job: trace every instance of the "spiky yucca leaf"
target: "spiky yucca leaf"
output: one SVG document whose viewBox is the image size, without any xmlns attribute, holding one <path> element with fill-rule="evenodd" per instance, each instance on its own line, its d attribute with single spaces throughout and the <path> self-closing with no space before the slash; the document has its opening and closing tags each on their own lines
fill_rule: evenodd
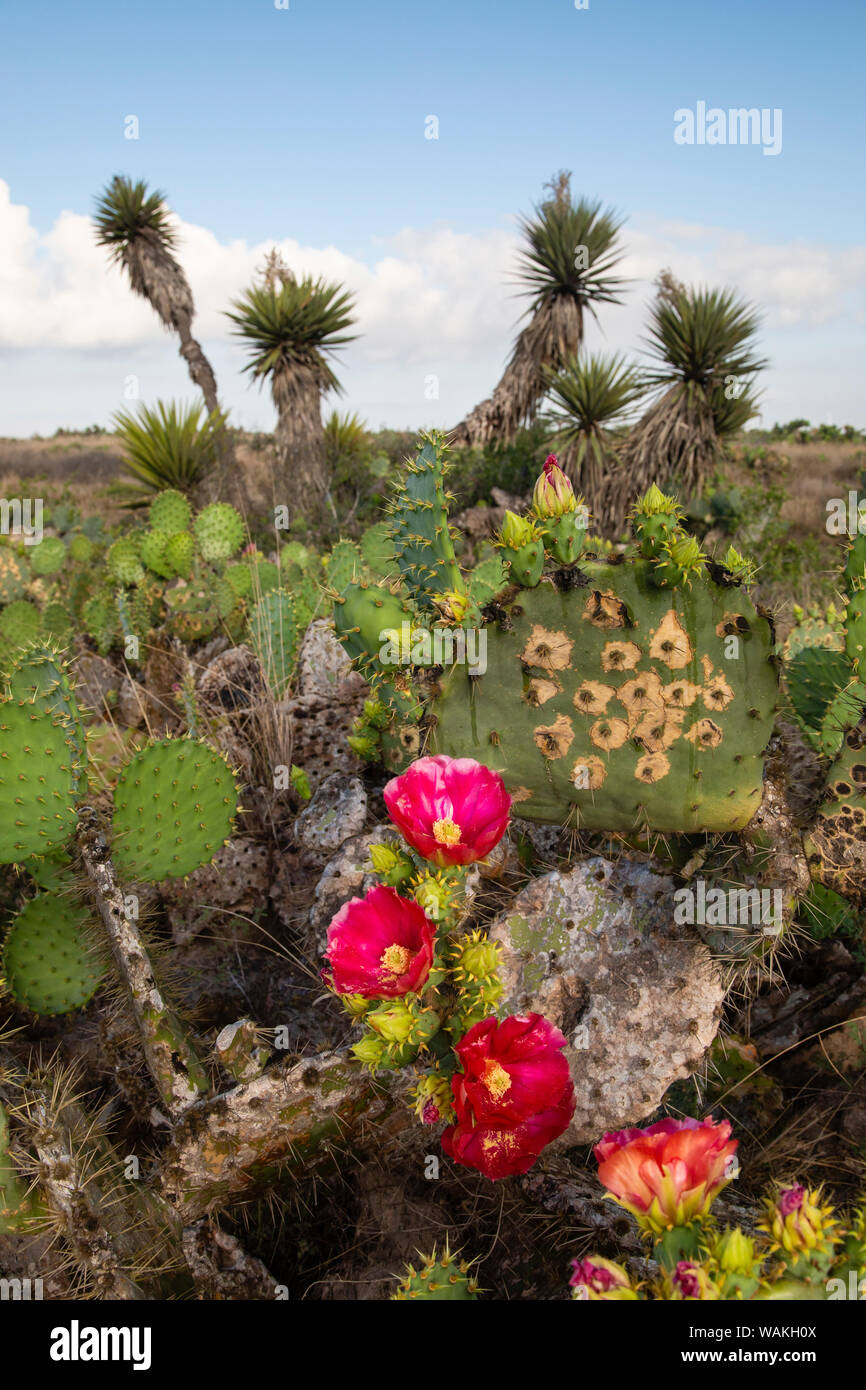
<svg viewBox="0 0 866 1390">
<path fill-rule="evenodd" d="M 235 325 L 233 332 L 246 342 L 251 356 L 245 369 L 257 380 L 271 378 L 275 401 L 279 408 L 280 379 L 301 367 L 313 372 L 321 389 L 339 390 L 339 383 L 324 354 L 352 340 L 356 336 L 346 332 L 353 322 L 354 299 L 350 293 L 320 278 L 306 277 L 299 281 L 290 278 L 278 285 L 254 285 L 235 301 L 227 315 Z"/>
<path fill-rule="evenodd" d="M 219 432 L 225 427 L 226 415 L 219 410 L 208 415 L 201 406 L 159 401 L 154 409 L 140 403 L 136 413 L 118 412 L 114 418 L 115 427 L 122 447 L 124 464 L 128 471 L 148 488 L 157 491 L 168 487 L 188 492 L 201 480 L 213 463 L 218 445 Z"/>
<path fill-rule="evenodd" d="M 624 425 L 645 390 L 640 372 L 619 354 L 608 356 L 594 354 L 585 359 L 575 355 L 568 359 L 560 373 L 548 372 L 550 409 L 544 421 L 554 432 L 553 445 L 567 474 L 583 491 L 593 516 L 604 524 L 604 498 L 605 482 L 615 462 L 618 446 L 616 431 Z"/>
</svg>

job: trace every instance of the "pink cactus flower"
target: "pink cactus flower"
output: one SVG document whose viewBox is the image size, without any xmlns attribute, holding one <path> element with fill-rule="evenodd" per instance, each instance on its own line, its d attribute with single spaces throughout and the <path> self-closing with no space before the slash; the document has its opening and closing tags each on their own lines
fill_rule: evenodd
<svg viewBox="0 0 866 1390">
<path fill-rule="evenodd" d="M 401 897 L 394 888 L 378 885 L 363 897 L 351 899 L 334 917 L 328 930 L 326 955 L 330 966 L 329 980 L 338 994 L 360 995 L 367 998 L 395 998 L 422 989 L 429 975 L 433 958 L 435 927 L 415 901 Z"/>
<path fill-rule="evenodd" d="M 511 800 L 500 775 L 472 759 L 454 759 L 442 754 L 415 760 L 404 773 L 390 781 L 384 789 L 384 799 L 389 815 L 408 843 L 421 855 L 441 868 L 472 863 L 484 858 L 502 838 L 508 823 Z"/>
<path fill-rule="evenodd" d="M 676 1120 L 669 1117 L 645 1129 L 630 1129 L 606 1134 L 594 1150 L 599 1166 L 599 1178 L 622 1206 L 633 1214 L 643 1227 L 657 1233 L 688 1223 L 706 1214 L 714 1198 L 730 1179 L 730 1162 L 737 1148 L 737 1141 L 730 1138 L 731 1128 L 727 1120 L 717 1124 L 711 1118 Z"/>
<path fill-rule="evenodd" d="M 457 1044 L 456 1051 L 463 1070 L 453 1076 L 452 1083 L 458 1116 L 470 1109 L 477 1120 L 485 1123 L 522 1121 L 559 1103 L 567 1092 L 573 1091 L 568 1063 L 562 1052 L 567 1040 L 558 1029 L 536 1012 L 525 1016 L 510 1016 L 500 1023 L 491 1016 L 474 1025 Z"/>
<path fill-rule="evenodd" d="M 451 1077 L 456 1122 L 442 1134 L 443 1150 L 457 1162 L 476 1169 L 493 1180 L 528 1171 L 548 1144 L 565 1131 L 575 1110 L 574 1090 L 567 1062 L 561 1052 L 566 1040 L 561 1033 L 539 1014 L 507 1017 L 501 1024 L 492 1016 L 473 1026 L 455 1048 L 464 1071 Z"/>
<path fill-rule="evenodd" d="M 567 1129 L 574 1110 L 574 1095 L 570 1093 L 559 1104 L 532 1116 L 522 1123 L 508 1125 L 503 1122 L 474 1123 L 468 1115 L 444 1131 L 441 1140 L 444 1152 L 459 1164 L 475 1169 L 493 1181 L 526 1172 L 531 1168 L 546 1146 Z"/>
</svg>

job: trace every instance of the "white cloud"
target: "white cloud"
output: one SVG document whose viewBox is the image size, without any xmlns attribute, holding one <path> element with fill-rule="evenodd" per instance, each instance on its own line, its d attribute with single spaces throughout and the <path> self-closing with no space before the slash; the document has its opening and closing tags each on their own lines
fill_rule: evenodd
<svg viewBox="0 0 866 1390">
<path fill-rule="evenodd" d="M 290 240 L 277 243 L 291 268 L 341 281 L 357 295 L 359 340 L 343 352 L 339 372 L 347 388 L 347 404 L 377 424 L 454 423 L 496 382 L 525 303 L 515 292 L 516 228 L 461 234 L 445 224 L 403 229 L 383 240 L 369 264 L 334 247 L 307 247 Z M 9 395 L 0 415 L 0 433 L 43 431 L 96 419 L 105 420 L 116 407 L 124 372 L 142 372 L 143 396 L 193 394 L 173 338 L 95 243 L 90 218 L 65 210 L 42 235 L 32 225 L 27 208 L 12 203 L 8 186 L 0 180 L 0 346 Z M 623 305 L 601 310 L 601 328 L 588 328 L 589 345 L 638 351 L 653 277 L 666 265 L 684 281 L 732 285 L 765 307 L 764 348 L 774 363 L 767 375 L 767 412 L 777 400 L 780 413 L 791 394 L 789 373 L 811 360 L 809 395 L 798 412 L 821 417 L 837 407 L 857 423 L 859 382 L 848 352 L 843 371 L 826 353 L 827 331 L 846 339 L 863 318 L 866 247 L 837 248 L 803 243 L 763 244 L 728 230 L 701 224 L 645 221 L 627 225 L 622 273 L 631 279 Z M 267 427 L 273 417 L 267 393 L 249 392 L 240 371 L 244 352 L 232 338 L 224 309 L 250 282 L 270 243 L 222 242 L 207 228 L 177 221 L 181 257 L 199 310 L 195 330 L 217 367 L 223 398 L 245 422 Z M 440 399 L 429 402 L 423 384 L 430 373 L 441 378 Z M 46 392 L 46 360 L 68 364 Z M 823 365 L 810 346 L 818 337 L 824 345 Z"/>
</svg>

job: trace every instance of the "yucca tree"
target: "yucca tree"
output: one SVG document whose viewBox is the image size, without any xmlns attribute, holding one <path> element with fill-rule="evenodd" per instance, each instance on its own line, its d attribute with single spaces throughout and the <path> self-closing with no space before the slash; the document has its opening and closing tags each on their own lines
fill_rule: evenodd
<svg viewBox="0 0 866 1390">
<path fill-rule="evenodd" d="M 190 377 L 202 392 L 209 415 L 219 410 L 216 381 L 213 370 L 199 343 L 191 334 L 195 311 L 192 293 L 184 271 L 175 256 L 177 236 L 171 225 L 163 193 L 157 190 L 150 193 L 144 181 L 133 182 L 124 176 L 116 175 L 97 198 L 95 214 L 96 241 L 108 249 L 112 260 L 126 271 L 133 291 L 148 300 L 166 328 L 176 332 L 180 339 L 180 354 L 186 361 Z"/>
<path fill-rule="evenodd" d="M 596 525 L 606 528 L 618 511 L 616 499 L 610 496 L 619 474 L 619 451 L 623 441 L 625 426 L 646 389 L 641 373 L 620 354 L 609 355 L 594 354 L 584 358 L 576 354 L 565 361 L 561 372 L 547 371 L 550 407 L 543 420 L 554 433 L 551 441 L 568 476 L 584 496 Z"/>
<path fill-rule="evenodd" d="M 346 331 L 354 324 L 354 299 L 340 285 L 309 277 L 298 280 L 284 268 L 278 268 L 235 300 L 228 316 L 235 325 L 233 332 L 247 344 L 250 358 L 245 368 L 261 385 L 268 380 L 279 418 L 275 432 L 282 484 L 288 502 L 300 507 L 326 492 L 328 477 L 321 402 L 323 392 L 342 390 L 328 358 L 333 351 L 357 336 Z"/>
<path fill-rule="evenodd" d="M 574 202 L 570 188 L 570 174 L 563 172 L 550 184 L 551 196 L 535 208 L 533 217 L 519 219 L 524 242 L 519 256 L 518 278 L 530 300 L 527 323 L 518 334 L 508 364 L 491 397 L 478 405 L 455 430 L 454 443 L 481 447 L 491 440 L 509 442 L 520 427 L 531 422 L 548 387 L 547 371 L 558 371 L 577 353 L 583 341 L 586 313 L 595 314 L 596 304 L 619 302 L 618 289 L 624 282 L 611 273 L 621 257 L 618 239 L 622 224 L 613 212 L 585 199 Z"/>
<path fill-rule="evenodd" d="M 626 492 L 639 496 L 653 480 L 663 489 L 674 488 L 683 498 L 696 494 L 720 459 L 725 438 L 738 432 L 756 411 L 755 378 L 767 361 L 756 353 L 755 340 L 761 316 L 755 307 L 733 291 L 686 287 L 664 271 L 657 282 L 657 293 L 651 309 L 647 348 L 652 364 L 646 372 L 647 383 L 656 393 L 653 403 L 633 429 L 620 454 L 628 475 Z"/>
<path fill-rule="evenodd" d="M 193 492 L 213 467 L 226 419 L 220 410 L 208 415 L 202 406 L 159 401 L 153 409 L 141 403 L 135 412 L 118 412 L 113 419 L 126 470 L 150 491 L 171 488 L 188 493 Z"/>
</svg>

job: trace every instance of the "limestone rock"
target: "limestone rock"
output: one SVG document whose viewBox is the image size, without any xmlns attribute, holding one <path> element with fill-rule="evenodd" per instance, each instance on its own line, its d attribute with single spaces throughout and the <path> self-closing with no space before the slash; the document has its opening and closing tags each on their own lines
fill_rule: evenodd
<svg viewBox="0 0 866 1390">
<path fill-rule="evenodd" d="M 323 859 L 338 849 L 349 838 L 362 832 L 367 816 L 367 795 L 361 779 L 337 772 L 329 776 L 321 783 L 309 803 L 297 818 L 295 830 L 297 840 L 301 847 Z"/>
<path fill-rule="evenodd" d="M 343 684 L 352 674 L 352 664 L 335 635 L 331 621 L 316 618 L 309 626 L 302 640 L 298 656 L 297 669 L 297 689 L 300 696 L 315 696 L 324 700 L 335 695 Z"/>
<path fill-rule="evenodd" d="M 646 1118 L 658 1105 L 669 1085 L 696 1070 L 717 1031 L 725 991 L 719 970 L 693 928 L 673 924 L 673 881 L 640 863 L 590 857 L 568 872 L 554 871 L 530 882 L 491 926 L 490 937 L 502 944 L 503 1013 L 539 1012 L 559 1027 L 568 1039 L 567 1055 L 575 1087 L 577 1106 L 574 1120 L 558 1146 L 596 1141 L 604 1131 L 633 1125 Z"/>
</svg>

